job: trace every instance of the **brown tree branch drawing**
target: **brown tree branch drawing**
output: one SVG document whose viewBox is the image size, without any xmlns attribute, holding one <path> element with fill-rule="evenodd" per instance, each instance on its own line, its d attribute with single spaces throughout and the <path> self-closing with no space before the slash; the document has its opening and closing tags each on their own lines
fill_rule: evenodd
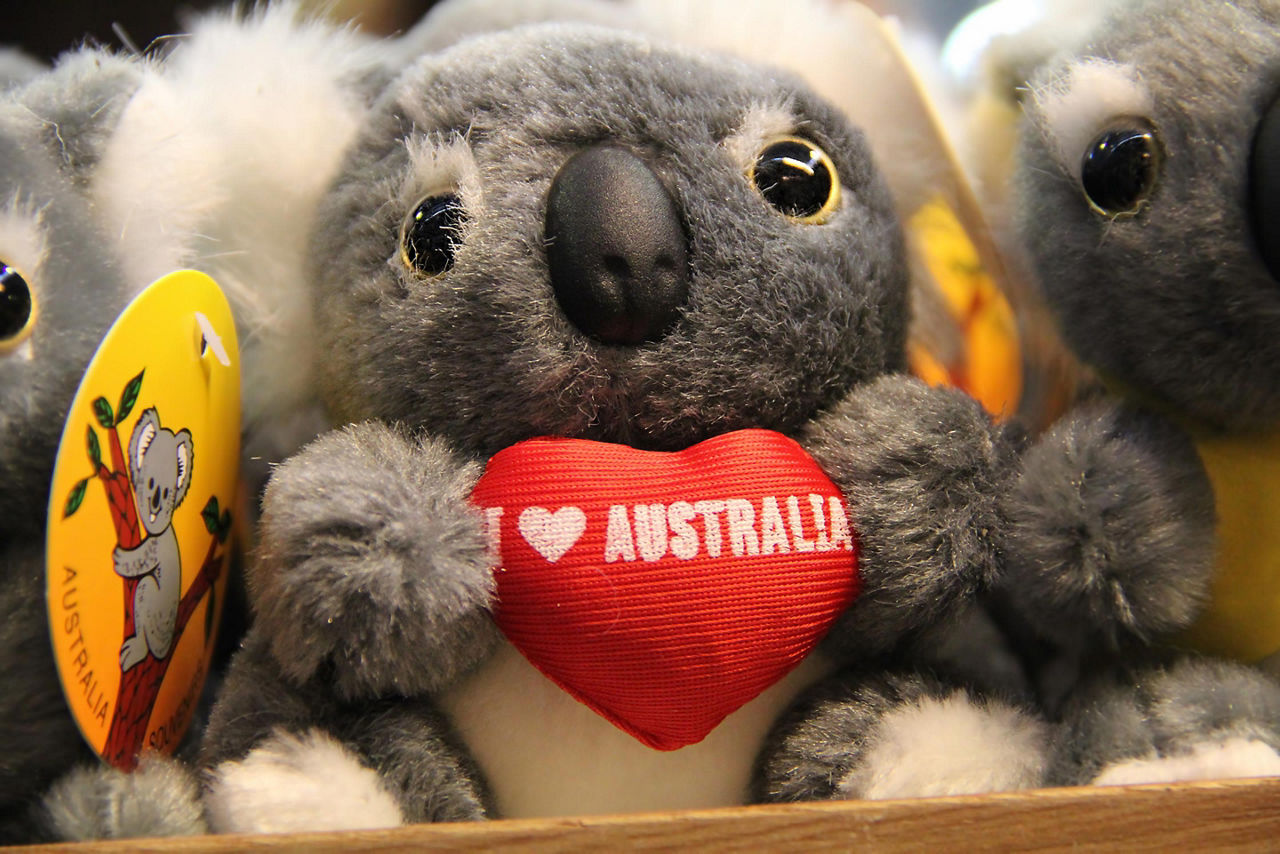
<svg viewBox="0 0 1280 854">
<path fill-rule="evenodd" d="M 221 573 L 224 554 L 218 547 L 225 542 L 231 527 L 231 511 L 219 510 L 218 496 L 211 496 L 200 513 L 211 538 L 197 575 L 179 601 L 172 645 L 162 658 L 149 651 L 143 660 L 123 671 L 102 756 L 112 765 L 127 770 L 134 768 L 146 737 L 147 726 L 176 645 L 200 600 L 209 594 L 205 628 L 206 645 L 212 636 L 215 607 L 214 584 Z M 92 423 L 87 427 L 86 444 L 93 473 L 73 485 L 64 506 L 64 520 L 81 508 L 90 480 L 97 478 L 103 485 L 119 549 L 132 550 L 145 543 L 144 530 L 140 524 L 134 486 L 117 429 L 134 409 L 140 393 L 145 370 L 127 382 L 115 410 L 104 396 L 93 401 L 94 415 L 109 441 L 110 467 L 102 459 L 101 444 Z M 123 588 L 124 624 L 122 641 L 136 635 L 135 594 L 141 577 L 125 577 L 121 579 Z"/>
</svg>

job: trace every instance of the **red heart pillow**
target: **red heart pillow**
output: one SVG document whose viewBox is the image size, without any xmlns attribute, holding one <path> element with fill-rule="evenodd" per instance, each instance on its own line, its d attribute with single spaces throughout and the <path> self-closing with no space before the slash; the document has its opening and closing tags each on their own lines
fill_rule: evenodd
<svg viewBox="0 0 1280 854">
<path fill-rule="evenodd" d="M 491 543 L 499 556 L 496 620 L 507 637 L 535 666 L 566 691 L 647 745 L 667 751 L 700 741 L 728 715 L 782 677 L 811 651 L 857 594 L 856 546 L 841 492 L 795 441 L 770 430 L 743 430 L 717 437 L 675 454 L 582 440 L 545 438 L 523 442 L 494 455 L 473 493 L 473 501 L 485 511 Z"/>
</svg>

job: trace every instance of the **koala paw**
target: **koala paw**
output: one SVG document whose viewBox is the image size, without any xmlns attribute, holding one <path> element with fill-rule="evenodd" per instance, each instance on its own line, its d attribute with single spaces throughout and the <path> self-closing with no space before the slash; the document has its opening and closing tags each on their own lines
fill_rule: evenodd
<svg viewBox="0 0 1280 854">
<path fill-rule="evenodd" d="M 1166 756 L 1152 755 L 1115 762 L 1105 766 L 1090 783 L 1096 786 L 1178 782 L 1182 781 L 1271 776 L 1280 775 L 1280 755 L 1275 748 L 1259 740 L 1235 737 L 1227 739 L 1193 744 L 1186 752 Z"/>
<path fill-rule="evenodd" d="M 1059 750 L 1050 776 L 1054 783 L 1108 785 L 1280 774 L 1280 684 L 1253 667 L 1233 662 L 1187 656 L 1167 665 L 1146 666 L 1132 671 L 1117 670 L 1097 675 L 1086 683 L 1065 709 Z"/>
<path fill-rule="evenodd" d="M 893 710 L 880 721 L 868 744 L 861 761 L 840 780 L 837 788 L 842 798 L 882 799 L 908 797 L 931 797 L 1029 789 L 1041 784 L 1048 766 L 1047 745 L 1048 726 L 1017 709 L 1000 703 L 980 703 L 959 690 L 945 697 L 923 697 Z"/>
<path fill-rule="evenodd" d="M 1049 764 L 1050 725 L 1020 708 L 976 696 L 919 674 L 839 677 L 802 702 L 776 733 L 762 763 L 763 800 L 868 799 L 956 795 L 1033 788 L 1043 784 Z"/>
<path fill-rule="evenodd" d="M 383 786 L 375 770 L 365 767 L 351 751 L 324 733 L 314 729 L 299 737 L 278 732 L 253 749 L 243 760 L 224 762 L 211 770 L 204 800 L 211 830 L 220 833 L 261 833 L 367 829 L 393 827 L 403 823 L 399 806 Z"/>
<path fill-rule="evenodd" d="M 124 641 L 121 647 L 119 656 L 121 672 L 126 672 L 144 660 L 148 653 L 148 647 L 145 640 L 139 635 L 134 635 Z"/>
<path fill-rule="evenodd" d="M 85 766 L 68 773 L 45 794 L 41 802 L 42 821 L 48 838 L 64 841 L 74 841 L 203 834 L 207 832 L 195 774 L 179 760 L 156 754 L 145 754 L 135 772 L 128 773 L 102 765 Z"/>
<path fill-rule="evenodd" d="M 492 565 L 479 513 L 469 504 L 469 493 L 480 472 L 439 443 L 414 440 L 383 424 L 365 423 L 326 434 L 276 470 L 265 496 L 260 550 L 249 581 L 257 618 L 285 675 L 301 682 L 329 664 L 335 689 L 344 697 L 437 691 L 489 653 L 498 636 L 487 611 L 493 594 Z"/>
<path fill-rule="evenodd" d="M 1002 520 L 997 503 L 1013 473 L 1013 446 L 976 402 L 955 390 L 935 388 L 902 375 L 890 375 L 864 385 L 809 426 L 801 442 L 844 492 L 858 531 L 863 592 L 830 639 L 838 644 L 849 634 L 858 656 L 887 649 L 905 633 L 934 625 L 991 583 L 999 565 Z"/>
<path fill-rule="evenodd" d="M 1129 638 L 1146 639 L 1187 626 L 1197 613 L 1207 591 L 1214 547 L 1212 491 L 1190 439 L 1164 419 L 1106 402 L 1083 406 L 1066 416 L 1024 454 L 1021 473 L 1007 500 L 1007 590 L 1018 610 L 1059 643 L 1096 636 L 1111 646 Z"/>
</svg>

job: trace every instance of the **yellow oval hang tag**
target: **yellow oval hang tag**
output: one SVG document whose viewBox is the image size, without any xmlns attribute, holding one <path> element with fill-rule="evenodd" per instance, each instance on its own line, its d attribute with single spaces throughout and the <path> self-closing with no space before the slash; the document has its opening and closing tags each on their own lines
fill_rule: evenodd
<svg viewBox="0 0 1280 854">
<path fill-rule="evenodd" d="M 67 701 L 86 740 L 110 765 L 131 770 L 143 750 L 173 751 L 190 721 L 207 672 L 223 601 L 231 546 L 230 535 L 239 464 L 240 372 L 235 328 L 227 301 L 212 278 L 182 270 L 158 280 L 139 295 L 115 322 L 90 364 L 68 414 L 54 471 L 47 536 L 47 603 L 53 649 Z"/>
</svg>

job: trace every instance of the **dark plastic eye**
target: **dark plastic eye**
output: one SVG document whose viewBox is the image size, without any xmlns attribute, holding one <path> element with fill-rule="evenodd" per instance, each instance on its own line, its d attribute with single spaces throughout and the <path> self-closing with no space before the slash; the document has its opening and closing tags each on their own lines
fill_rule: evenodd
<svg viewBox="0 0 1280 854">
<path fill-rule="evenodd" d="M 466 219 L 465 211 L 459 197 L 453 193 L 424 198 L 416 207 L 403 224 L 401 238 L 401 258 L 407 266 L 427 275 L 440 275 L 453 266 L 462 226 Z"/>
<path fill-rule="evenodd" d="M 1251 222 L 1254 239 L 1260 253 L 1273 278 L 1280 281 L 1280 100 L 1276 100 L 1266 111 L 1255 133 L 1250 161 L 1250 194 Z"/>
<path fill-rule="evenodd" d="M 810 224 L 819 224 L 826 221 L 839 204 L 840 190 L 839 178 L 833 163 L 823 150 L 809 141 L 794 137 L 787 137 L 770 143 L 761 151 L 748 175 L 765 200 L 785 215 L 798 221 Z"/>
<path fill-rule="evenodd" d="M 34 323 L 35 311 L 34 299 L 27 281 L 15 268 L 0 262 L 0 354 L 22 341 Z"/>
<path fill-rule="evenodd" d="M 1081 184 L 1089 203 L 1097 212 L 1110 217 L 1136 213 L 1148 199 L 1156 185 L 1162 165 L 1163 152 L 1155 131 L 1145 120 L 1124 118 L 1096 136 L 1083 156 L 1081 170 Z"/>
</svg>

